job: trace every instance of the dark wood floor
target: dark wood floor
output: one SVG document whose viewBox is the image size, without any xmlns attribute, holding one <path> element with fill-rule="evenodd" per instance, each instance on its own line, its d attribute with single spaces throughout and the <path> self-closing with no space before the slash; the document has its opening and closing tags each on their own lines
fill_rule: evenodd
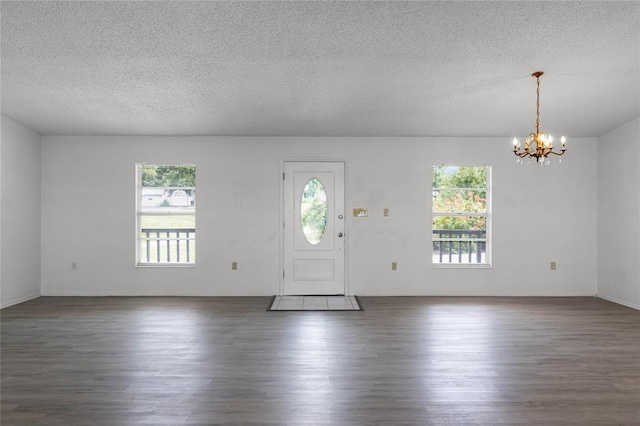
<svg viewBox="0 0 640 426">
<path fill-rule="evenodd" d="M 265 312 L 270 298 L 42 298 L 1 310 L 1 386 L 2 424 L 74 425 L 220 423 L 375 425 L 430 424 L 529 424 L 586 425 L 640 424 L 640 312 L 596 298 L 429 298 L 425 297 L 361 298 L 365 312 Z"/>
</svg>

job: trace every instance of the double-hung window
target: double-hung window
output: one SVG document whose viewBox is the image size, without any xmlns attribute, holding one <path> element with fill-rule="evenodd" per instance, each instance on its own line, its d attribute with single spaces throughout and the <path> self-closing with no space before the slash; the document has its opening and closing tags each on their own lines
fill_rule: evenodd
<svg viewBox="0 0 640 426">
<path fill-rule="evenodd" d="M 432 168 L 432 265 L 490 267 L 490 231 L 491 227 L 490 196 L 490 166 L 439 165 Z"/>
<path fill-rule="evenodd" d="M 136 253 L 138 266 L 157 265 L 194 265 L 196 256 L 196 195 L 195 174 L 196 170 L 195 165 L 137 164 L 136 219 Z"/>
</svg>

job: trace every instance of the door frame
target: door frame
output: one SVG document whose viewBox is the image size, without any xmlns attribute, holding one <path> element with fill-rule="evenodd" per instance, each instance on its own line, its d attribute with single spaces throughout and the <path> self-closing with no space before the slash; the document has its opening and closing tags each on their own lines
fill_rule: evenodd
<svg viewBox="0 0 640 426">
<path fill-rule="evenodd" d="M 349 248 L 350 222 L 348 213 L 349 197 L 348 185 L 349 179 L 348 166 L 348 162 L 345 158 L 325 157 L 281 157 L 280 162 L 278 178 L 279 184 L 279 203 L 280 207 L 279 222 L 278 226 L 279 230 L 279 268 L 278 272 L 279 278 L 278 295 L 284 295 L 284 279 L 283 275 L 285 264 L 284 241 L 285 243 L 284 226 L 285 216 L 284 205 L 285 201 L 284 196 L 284 181 L 283 176 L 285 168 L 285 163 L 292 162 L 307 162 L 311 163 L 320 162 L 336 162 L 343 163 L 344 167 L 344 204 L 345 208 L 344 237 L 344 292 L 345 296 L 352 295 L 350 290 L 349 279 Z"/>
</svg>

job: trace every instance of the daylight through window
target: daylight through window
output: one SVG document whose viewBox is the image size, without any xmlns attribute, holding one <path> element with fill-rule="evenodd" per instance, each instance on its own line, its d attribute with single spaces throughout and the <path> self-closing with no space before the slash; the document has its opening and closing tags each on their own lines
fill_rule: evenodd
<svg viewBox="0 0 640 426">
<path fill-rule="evenodd" d="M 196 195 L 195 174 L 196 170 L 194 165 L 171 165 L 137 164 L 137 265 L 191 265 L 195 263 L 196 253 Z"/>
<path fill-rule="evenodd" d="M 441 165 L 432 168 L 432 261 L 433 265 L 490 266 L 490 261 L 490 201 L 490 166 L 463 166 Z"/>
</svg>

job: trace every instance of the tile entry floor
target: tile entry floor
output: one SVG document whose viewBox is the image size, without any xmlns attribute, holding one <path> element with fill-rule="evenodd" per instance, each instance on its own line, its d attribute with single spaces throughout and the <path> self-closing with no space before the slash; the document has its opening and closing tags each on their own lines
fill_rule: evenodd
<svg viewBox="0 0 640 426">
<path fill-rule="evenodd" d="M 359 302 L 356 296 L 275 296 L 268 310 L 273 311 L 302 311 L 307 310 L 311 311 L 316 310 L 341 311 L 362 310 Z"/>
</svg>

